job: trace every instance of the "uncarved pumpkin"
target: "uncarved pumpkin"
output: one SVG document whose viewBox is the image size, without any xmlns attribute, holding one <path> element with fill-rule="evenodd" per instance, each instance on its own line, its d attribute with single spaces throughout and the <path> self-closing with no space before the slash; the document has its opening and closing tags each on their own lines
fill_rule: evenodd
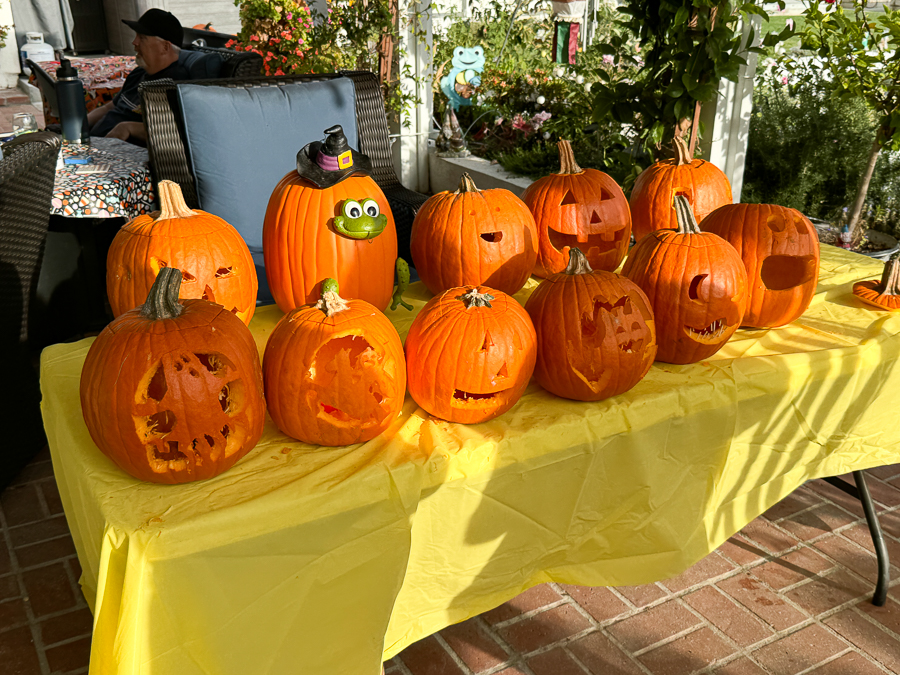
<svg viewBox="0 0 900 675">
<path fill-rule="evenodd" d="M 563 271 L 568 264 L 570 247 L 576 246 L 581 249 L 592 269 L 612 271 L 617 268 L 627 253 L 631 235 L 631 214 L 628 202 L 620 186 L 608 175 L 595 169 L 583 169 L 576 163 L 570 143 L 562 139 L 558 144 L 560 159 L 560 172 L 539 179 L 528 187 L 522 197 L 534 217 L 538 234 L 538 254 L 533 274 L 543 277 Z"/>
<path fill-rule="evenodd" d="M 344 298 L 360 298 L 382 310 L 388 306 L 393 292 L 395 263 L 397 256 L 397 239 L 394 221 L 387 199 L 374 180 L 364 175 L 352 175 L 327 188 L 320 188 L 293 169 L 277 185 L 270 198 L 264 220 L 263 247 L 267 279 L 272 295 L 282 312 L 317 302 L 320 282 L 326 278 L 336 279 Z M 339 233 L 333 220 L 344 216 L 343 205 L 350 200 L 362 204 L 367 198 L 377 202 L 381 215 L 386 216 L 388 222 L 379 235 L 368 238 L 358 238 Z"/>
<path fill-rule="evenodd" d="M 677 222 L 673 201 L 676 195 L 683 195 L 690 205 L 695 218 L 699 223 L 715 209 L 723 205 L 733 203 L 733 198 L 730 184 L 724 173 L 712 163 L 701 159 L 691 159 L 686 141 L 677 136 L 674 140 L 676 153 L 676 158 L 655 163 L 643 171 L 636 180 L 630 198 L 633 232 L 637 242 L 653 230 L 677 228 Z"/>
<path fill-rule="evenodd" d="M 878 308 L 890 311 L 900 311 L 900 264 L 896 255 L 885 263 L 885 267 L 881 279 L 856 282 L 853 286 L 853 294 L 862 301 Z"/>
<path fill-rule="evenodd" d="M 90 346 L 81 374 L 80 395 L 83 415 L 89 433 L 100 450 L 127 473 L 141 480 L 159 483 L 180 483 L 214 477 L 232 466 L 259 442 L 265 421 L 262 374 L 256 345 L 248 328 L 234 314 L 220 306 L 201 299 L 178 300 L 181 271 L 172 267 L 161 269 L 144 305 L 126 312 L 111 322 Z"/>
<path fill-rule="evenodd" d="M 526 205 L 510 191 L 503 189 L 479 190 L 468 174 L 463 174 L 457 192 L 444 191 L 429 198 L 416 214 L 412 227 L 410 247 L 414 265 L 421 280 L 434 295 L 459 286 L 483 285 L 511 294 L 521 289 L 533 271 L 537 255 L 537 236 L 534 218 Z"/>
<path fill-rule="evenodd" d="M 820 257 L 818 237 L 812 222 L 795 209 L 775 205 L 742 203 L 722 206 L 705 218 L 701 225 L 701 230 L 719 235 L 731 244 L 741 257 L 747 273 L 749 292 L 748 305 L 742 322 L 745 326 L 765 328 L 783 326 L 797 319 L 808 307 L 816 290 Z"/>
<path fill-rule="evenodd" d="M 519 399 L 527 386 L 534 369 L 536 354 L 535 330 L 527 313 L 509 294 L 482 286 L 452 288 L 431 299 L 421 310 L 411 325 L 406 341 L 408 388 L 416 403 L 434 416 L 453 422 L 469 424 L 490 420 L 509 410 Z"/>
<path fill-rule="evenodd" d="M 584 401 L 596 401 L 628 391 L 646 375 L 654 360 L 657 350 L 653 315 L 648 298 L 638 286 L 627 278 L 608 271 L 592 270 L 586 258 L 576 246 L 569 249 L 570 261 L 566 269 L 545 279 L 531 295 L 524 306 L 535 326 L 538 349 L 534 376 L 540 385 L 557 396 Z"/>
<path fill-rule="evenodd" d="M 255 311 L 258 285 L 255 266 L 246 243 L 236 229 L 220 217 L 203 211 L 188 209 L 178 184 L 164 179 L 158 186 L 160 211 L 136 217 L 118 231 L 108 251 L 106 280 L 107 292 L 113 314 L 117 316 L 142 304 L 161 269 L 174 266 L 182 271 L 181 299 L 197 298 L 220 304 L 248 325 Z"/>
<path fill-rule="evenodd" d="M 653 309 L 658 345 L 657 360 L 677 364 L 692 363 L 707 358 L 719 350 L 741 325 L 748 297 L 746 272 L 740 257 L 734 247 L 716 234 L 700 232 L 686 198 L 676 195 L 675 200 L 678 213 L 678 230 L 655 230 L 643 238 L 633 247 L 623 268 L 623 274 L 636 283 L 646 294 Z"/>
<path fill-rule="evenodd" d="M 369 303 L 358 299 L 345 300 L 339 296 L 337 284 L 330 279 L 323 282 L 321 296 L 317 303 L 292 310 L 281 319 L 268 339 L 263 362 L 265 392 L 269 411 L 278 428 L 291 437 L 313 444 L 335 446 L 367 441 L 383 432 L 399 414 L 403 404 L 406 388 L 406 367 L 402 343 L 396 330 L 382 312 Z"/>
</svg>

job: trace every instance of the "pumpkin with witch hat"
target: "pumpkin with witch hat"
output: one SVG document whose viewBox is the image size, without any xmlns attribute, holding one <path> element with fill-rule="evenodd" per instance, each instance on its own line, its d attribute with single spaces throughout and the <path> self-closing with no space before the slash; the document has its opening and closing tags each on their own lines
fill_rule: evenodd
<svg viewBox="0 0 900 675">
<path fill-rule="evenodd" d="M 397 236 L 393 217 L 385 195 L 371 177 L 372 166 L 369 157 L 351 148 L 341 126 L 335 125 L 325 130 L 326 139 L 306 144 L 297 155 L 297 168 L 283 177 L 271 195 L 264 220 L 263 247 L 268 282 L 273 298 L 283 312 L 315 302 L 320 281 L 331 277 L 337 281 L 344 297 L 362 299 L 383 310 L 391 303 L 395 266 L 406 265 L 397 258 Z"/>
</svg>

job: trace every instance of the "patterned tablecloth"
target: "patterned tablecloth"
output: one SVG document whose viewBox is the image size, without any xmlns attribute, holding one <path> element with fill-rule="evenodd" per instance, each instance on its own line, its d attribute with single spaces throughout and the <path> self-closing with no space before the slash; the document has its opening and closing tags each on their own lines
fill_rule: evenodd
<svg viewBox="0 0 900 675">
<path fill-rule="evenodd" d="M 129 72 L 136 67 L 135 56 L 120 56 L 114 55 L 95 58 L 71 59 L 71 63 L 77 70 L 84 87 L 86 108 L 88 112 L 109 102 L 120 91 Z M 41 62 L 39 66 L 49 75 L 52 80 L 56 80 L 56 69 L 60 66 L 58 61 Z M 45 100 L 43 104 L 45 124 L 59 123 L 59 119 L 51 113 L 48 103 Z M 36 77 L 32 72 L 29 78 L 30 83 L 37 86 Z"/>
<path fill-rule="evenodd" d="M 71 145 L 62 147 L 63 158 L 90 154 L 94 163 L 106 163 L 110 165 L 110 172 L 95 174 L 75 174 L 78 165 L 69 164 L 57 170 L 50 213 L 71 217 L 115 217 L 120 216 L 130 219 L 156 209 L 150 173 L 148 150 L 114 138 L 91 138 L 91 147 L 85 148 Z"/>
</svg>

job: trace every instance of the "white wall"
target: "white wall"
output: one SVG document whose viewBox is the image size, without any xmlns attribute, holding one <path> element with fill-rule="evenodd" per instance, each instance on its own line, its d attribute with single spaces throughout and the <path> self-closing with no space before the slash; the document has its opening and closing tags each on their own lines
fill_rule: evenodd
<svg viewBox="0 0 900 675">
<path fill-rule="evenodd" d="M 18 50 L 13 23 L 13 19 L 10 0 L 0 0 L 0 25 L 10 27 L 6 42 L 6 47 L 0 49 L 0 88 L 11 88 L 16 87 L 20 69 Z"/>
</svg>

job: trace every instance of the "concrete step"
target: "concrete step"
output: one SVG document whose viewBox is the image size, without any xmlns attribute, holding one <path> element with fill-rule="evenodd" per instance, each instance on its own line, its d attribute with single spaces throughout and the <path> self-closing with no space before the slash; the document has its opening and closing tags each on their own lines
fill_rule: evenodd
<svg viewBox="0 0 900 675">
<path fill-rule="evenodd" d="M 28 104 L 31 103 L 30 97 L 17 88 L 13 88 L 9 89 L 0 89 L 0 106 L 4 106 Z"/>
</svg>

